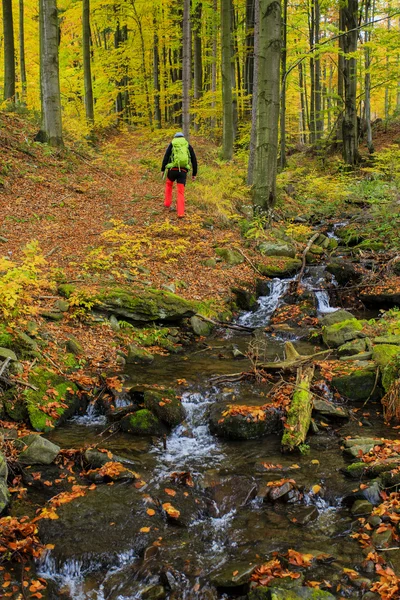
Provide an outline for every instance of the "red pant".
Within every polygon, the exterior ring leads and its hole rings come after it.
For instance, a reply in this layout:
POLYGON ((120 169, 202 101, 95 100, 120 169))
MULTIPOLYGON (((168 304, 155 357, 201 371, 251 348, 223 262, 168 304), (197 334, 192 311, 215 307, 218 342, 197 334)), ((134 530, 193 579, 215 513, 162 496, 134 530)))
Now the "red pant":
MULTIPOLYGON (((183 217, 185 208, 185 196, 184 198, 185 185, 182 183, 177 183, 177 213, 178 217, 183 217)), ((170 207, 172 202, 172 194, 174 181, 172 181, 167 177, 166 181, 165 192, 164 207, 170 207)))

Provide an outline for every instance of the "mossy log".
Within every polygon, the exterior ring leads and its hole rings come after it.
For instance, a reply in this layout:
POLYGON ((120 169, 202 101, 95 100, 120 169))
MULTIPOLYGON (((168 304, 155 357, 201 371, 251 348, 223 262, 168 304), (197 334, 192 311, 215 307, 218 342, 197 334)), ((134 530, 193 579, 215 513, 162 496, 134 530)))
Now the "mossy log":
POLYGON ((294 450, 304 443, 310 424, 313 405, 312 401, 313 395, 310 389, 311 384, 314 374, 314 366, 303 369, 300 367, 297 373, 296 386, 288 412, 285 427, 285 431, 282 438, 281 445, 283 452, 289 452, 294 450))
POLYGON ((285 351, 285 359, 281 361, 271 362, 260 364, 259 368, 269 371, 285 371, 296 370, 304 366, 308 363, 323 357, 331 352, 331 350, 322 351, 311 355, 300 355, 295 348, 292 342, 286 342, 284 347, 285 351))

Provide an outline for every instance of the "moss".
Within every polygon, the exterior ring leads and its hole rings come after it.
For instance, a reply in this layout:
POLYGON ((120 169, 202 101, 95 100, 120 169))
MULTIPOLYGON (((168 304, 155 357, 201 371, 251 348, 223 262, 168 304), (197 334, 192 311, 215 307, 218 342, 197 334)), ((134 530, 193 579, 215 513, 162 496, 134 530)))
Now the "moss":
POLYGON ((185 418, 185 411, 180 399, 178 398, 173 390, 167 390, 160 392, 151 390, 144 393, 144 407, 152 411, 156 416, 168 425, 172 427, 179 425, 185 418))
POLYGON ((4 394, 3 401, 5 411, 8 417, 17 422, 24 421, 27 419, 28 415, 27 409, 24 400, 17 394, 15 389, 12 388, 4 394))
POLYGON ((13 344, 13 336, 8 332, 7 331, 6 325, 2 324, 0 324, 0 347, 7 348, 12 348, 13 344))
POLYGON ((400 356, 398 355, 394 356, 384 369, 382 377, 382 384, 384 388, 385 392, 388 392, 392 384, 396 379, 400 378, 400 356))
POLYGON ((393 345, 387 344, 380 344, 373 347, 373 353, 372 358, 381 369, 383 369, 390 363, 392 359, 400 354, 400 346, 393 345))
POLYGON ((229 265, 234 266, 243 263, 244 259, 242 255, 238 252, 234 250, 227 248, 216 248, 215 251, 217 255, 221 258, 229 265))
POLYGON ((336 347, 341 346, 345 343, 359 337, 359 332, 363 330, 364 323, 358 319, 352 318, 327 326, 323 327, 322 337, 325 344, 330 347, 336 347))
MULTIPOLYGON (((376 375, 374 370, 358 369, 347 375, 342 375, 333 377, 332 384, 342 396, 354 401, 361 400, 365 400, 369 398, 375 386, 376 375)), ((376 390, 373 399, 377 396, 381 396, 381 391, 378 386, 376 390)))
POLYGON ((363 462, 356 462, 346 466, 343 470, 344 474, 352 479, 356 479, 357 480, 361 478, 366 468, 366 464, 363 462))
POLYGON ((162 427, 157 417, 148 409, 142 409, 134 413, 126 416, 121 422, 121 427, 123 431, 139 435, 156 435, 162 433, 162 427))
POLYGON ((75 291, 76 290, 76 286, 72 284, 63 283, 58 286, 58 293, 62 296, 68 299, 75 291))
POLYGON ((29 419, 33 428, 38 431, 50 431, 52 428, 61 423, 74 413, 78 406, 79 402, 77 394, 78 389, 75 384, 52 372, 42 367, 39 367, 30 372, 29 381, 39 390, 27 389, 25 392, 25 396, 29 419))
POLYGON ((310 395, 309 382, 303 380, 299 385, 293 396, 288 413, 286 424, 291 428, 286 429, 282 438, 282 447, 287 450, 292 450, 304 442, 307 434, 310 422, 312 409, 312 403, 310 395))
POLYGON ((74 354, 70 353, 69 353, 62 355, 62 362, 64 366, 68 369, 75 369, 79 367, 79 363, 74 354))
POLYGON ((300 270, 301 266, 301 260, 294 258, 289 258, 281 257, 277 258, 273 257, 270 257, 264 262, 256 264, 258 269, 264 276, 271 277, 289 276, 300 270))

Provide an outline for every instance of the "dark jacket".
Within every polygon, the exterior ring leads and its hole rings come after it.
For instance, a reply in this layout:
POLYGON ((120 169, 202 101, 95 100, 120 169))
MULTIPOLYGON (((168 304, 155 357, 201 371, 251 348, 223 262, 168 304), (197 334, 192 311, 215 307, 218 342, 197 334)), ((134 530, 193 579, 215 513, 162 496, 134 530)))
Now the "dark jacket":
MULTIPOLYGON (((189 150, 192 167, 192 175, 194 178, 197 174, 198 165, 197 164, 197 159, 194 151, 192 146, 189 143, 189 150)), ((172 143, 170 143, 165 153, 164 158, 162 164, 161 171, 164 172, 171 158, 173 148, 172 143)), ((183 169, 181 169, 185 171, 187 170, 183 169)))

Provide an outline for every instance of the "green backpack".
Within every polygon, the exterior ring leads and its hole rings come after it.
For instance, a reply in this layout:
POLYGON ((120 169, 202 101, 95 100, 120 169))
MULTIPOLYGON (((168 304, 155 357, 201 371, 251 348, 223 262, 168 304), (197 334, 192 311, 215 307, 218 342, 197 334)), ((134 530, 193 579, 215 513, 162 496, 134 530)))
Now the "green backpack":
POLYGON ((171 162, 167 166, 168 169, 175 167, 176 168, 190 170, 190 161, 189 144, 187 140, 183 137, 179 137, 172 140, 172 149, 171 162))

